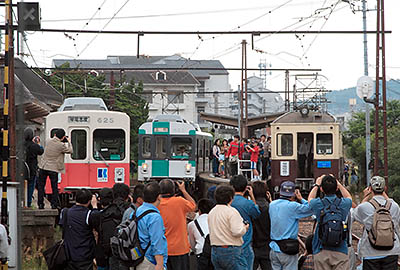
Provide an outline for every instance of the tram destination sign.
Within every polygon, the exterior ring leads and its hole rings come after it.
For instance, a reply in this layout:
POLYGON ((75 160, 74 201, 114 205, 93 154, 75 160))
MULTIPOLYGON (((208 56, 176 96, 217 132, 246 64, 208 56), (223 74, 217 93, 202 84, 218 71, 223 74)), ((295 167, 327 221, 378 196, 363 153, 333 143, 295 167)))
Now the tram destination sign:
POLYGON ((68 116, 68 122, 71 123, 89 123, 90 121, 90 116, 68 116))

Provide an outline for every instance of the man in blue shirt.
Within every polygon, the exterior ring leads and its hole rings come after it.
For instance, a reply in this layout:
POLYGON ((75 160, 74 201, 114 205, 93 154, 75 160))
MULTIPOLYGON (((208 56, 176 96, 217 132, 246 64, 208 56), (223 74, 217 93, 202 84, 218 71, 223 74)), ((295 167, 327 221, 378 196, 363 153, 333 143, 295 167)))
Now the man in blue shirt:
POLYGON ((323 246, 323 245, 319 236, 321 212, 329 206, 335 203, 340 210, 343 224, 349 214, 352 203, 352 199, 351 195, 343 185, 335 179, 335 177, 331 175, 321 175, 317 180, 309 196, 309 203, 318 222, 313 240, 314 265, 316 270, 334 269, 339 270, 349 269, 348 244, 346 239, 342 240, 338 247, 329 246, 323 246), (325 198, 316 198, 318 189, 319 189, 325 194, 325 198), (339 190, 343 198, 338 198, 335 193, 339 190))
POLYGON ((312 212, 306 200, 303 199, 299 191, 295 189, 295 184, 289 180, 281 184, 280 191, 280 198, 271 202, 269 207, 269 211, 271 223, 271 236, 270 249, 271 247, 270 255, 271 265, 273 270, 297 270, 298 264, 298 254, 292 255, 285 253, 280 249, 288 245, 284 244, 290 242, 292 247, 298 245, 297 241, 299 226, 299 219, 311 216, 312 212), (296 199, 302 202, 300 203, 296 202, 296 199))
POLYGON ((255 203, 255 198, 253 194, 253 190, 251 186, 247 186, 247 179, 242 175, 236 175, 231 178, 230 183, 233 187, 235 191, 235 195, 231 206, 238 210, 244 221, 250 224, 249 229, 243 237, 244 242, 242 246, 242 256, 243 263, 248 267, 245 269, 251 270, 253 269, 254 253, 251 245, 253 232, 252 225, 252 219, 256 219, 260 214, 259 208, 255 203), (251 200, 245 199, 244 195, 247 190, 251 200))
POLYGON ((137 217, 148 210, 152 210, 157 211, 148 214, 138 221, 138 231, 141 247, 144 249, 150 245, 145 255, 144 261, 136 267, 136 270, 159 270, 166 269, 167 259, 167 241, 165 235, 165 229, 161 215, 157 207, 160 203, 160 195, 161 191, 158 183, 153 182, 146 185, 143 191, 143 197, 144 203, 137 209, 136 214, 137 217))

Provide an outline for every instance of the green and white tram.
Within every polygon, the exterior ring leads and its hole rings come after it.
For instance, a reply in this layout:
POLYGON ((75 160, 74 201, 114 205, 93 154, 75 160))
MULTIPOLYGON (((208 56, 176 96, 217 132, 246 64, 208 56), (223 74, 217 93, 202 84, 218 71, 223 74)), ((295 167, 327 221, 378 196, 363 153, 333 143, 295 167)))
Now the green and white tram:
POLYGON ((178 180, 194 181, 200 172, 209 172, 211 167, 209 159, 212 142, 212 135, 206 132, 202 132, 198 126, 188 122, 178 115, 159 115, 151 122, 147 122, 140 126, 139 131, 139 148, 138 171, 138 180, 143 181, 158 180, 167 178, 178 180))

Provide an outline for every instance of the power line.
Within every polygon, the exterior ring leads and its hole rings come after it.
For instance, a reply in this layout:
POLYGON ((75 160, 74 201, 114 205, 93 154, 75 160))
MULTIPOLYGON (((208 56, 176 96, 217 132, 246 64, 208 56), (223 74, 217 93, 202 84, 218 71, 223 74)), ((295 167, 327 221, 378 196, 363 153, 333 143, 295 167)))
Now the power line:
MULTIPOLYGON (((81 51, 77 56, 78 57, 91 45, 98 36, 98 35, 104 31, 104 30, 118 14, 128 3, 131 0, 126 0, 124 4, 119 8, 109 20, 103 27, 101 31, 96 34, 87 44, 81 51)), ((75 33, 86 33, 82 31, 89 31, 84 29, 81 31, 75 33)))
MULTIPOLYGON (((199 11, 195 11, 171 13, 149 14, 144 15, 124 16, 114 17, 114 20, 135 19, 166 17, 180 16, 195 15, 201 15, 214 14, 223 13, 240 12, 254 10, 258 10, 267 8, 271 8, 273 6, 258 6, 256 7, 241 8, 227 9, 213 10, 199 11)), ((86 21, 90 18, 64 18, 62 19, 49 19, 42 20, 40 21, 48 23, 57 22, 73 22, 86 21)), ((317 3, 320 1, 307 1, 309 2, 297 3, 292 3, 291 6, 298 6, 305 5, 313 3, 317 3)), ((105 20, 109 20, 111 17, 101 17, 97 18, 93 18, 92 20, 99 20, 97 21, 105 20)))

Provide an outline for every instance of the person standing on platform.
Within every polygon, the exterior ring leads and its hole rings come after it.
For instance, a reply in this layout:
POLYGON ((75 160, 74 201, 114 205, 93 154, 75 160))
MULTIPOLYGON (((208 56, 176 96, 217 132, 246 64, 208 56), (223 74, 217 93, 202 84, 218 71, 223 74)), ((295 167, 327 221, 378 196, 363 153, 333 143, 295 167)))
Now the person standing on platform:
POLYGON ((234 139, 230 144, 228 151, 229 163, 230 171, 230 175, 233 176, 237 175, 238 174, 238 170, 239 150, 239 146, 240 148, 239 142, 240 138, 237 134, 236 136, 235 134, 234 139))
POLYGON ((29 169, 28 182, 27 203, 27 207, 31 207, 33 193, 36 185, 37 176, 38 172, 38 156, 43 154, 44 150, 40 143, 40 137, 34 137, 34 133, 32 129, 28 127, 24 130, 25 144, 25 161, 29 169))
POLYGON ((70 138, 66 136, 64 129, 58 129, 55 133, 54 137, 47 140, 46 145, 41 163, 39 167, 38 190, 38 205, 39 209, 44 209, 44 200, 45 188, 47 177, 51 178, 50 179, 52 189, 51 204, 52 209, 57 209, 59 205, 58 190, 58 177, 59 173, 65 173, 65 166, 64 162, 65 154, 72 154, 73 150, 70 138))

